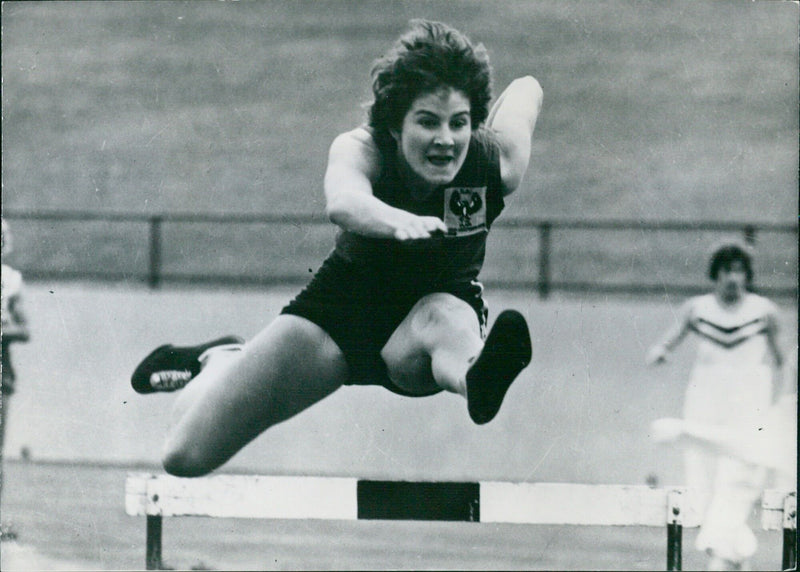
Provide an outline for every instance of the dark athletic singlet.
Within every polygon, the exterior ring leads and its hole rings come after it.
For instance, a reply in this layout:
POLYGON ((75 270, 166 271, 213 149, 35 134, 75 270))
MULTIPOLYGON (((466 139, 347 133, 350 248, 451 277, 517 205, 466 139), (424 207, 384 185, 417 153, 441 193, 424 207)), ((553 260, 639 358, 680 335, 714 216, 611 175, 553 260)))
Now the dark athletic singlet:
POLYGON ((484 260, 487 235, 492 223, 504 208, 498 146, 491 133, 482 129, 473 132, 465 161, 454 180, 420 200, 411 196, 401 182, 395 161, 388 159, 380 179, 373 186, 374 195, 389 205, 423 216, 436 216, 444 221, 448 229, 447 234, 416 241, 401 241, 368 237, 342 230, 337 235, 335 247, 307 287, 283 309, 281 313, 302 316, 317 324, 329 334, 344 353, 350 369, 350 384, 379 384, 399 394, 408 395, 389 381, 380 352, 386 342, 417 301, 425 295, 437 292, 449 293, 467 302, 474 308, 483 328, 486 322, 486 310, 482 295, 483 287, 477 280, 484 260))

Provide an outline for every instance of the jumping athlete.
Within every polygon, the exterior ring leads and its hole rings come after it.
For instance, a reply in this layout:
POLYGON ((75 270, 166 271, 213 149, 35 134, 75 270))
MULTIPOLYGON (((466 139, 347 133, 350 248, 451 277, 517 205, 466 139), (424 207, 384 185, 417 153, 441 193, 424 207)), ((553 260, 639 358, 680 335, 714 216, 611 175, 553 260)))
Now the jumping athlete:
MULTIPOLYGON (((663 340, 649 351, 647 361, 651 364, 663 363, 672 349, 690 332, 698 336, 697 354, 685 398, 683 424, 663 420, 655 425, 660 441, 673 440, 684 430, 708 437, 724 434, 756 434, 772 403, 773 377, 779 374, 783 359, 777 340, 778 326, 777 307, 767 299, 751 292, 753 281, 752 256, 744 245, 733 242, 720 245, 711 256, 708 275, 715 285, 712 293, 691 298, 684 305, 673 328, 668 331, 663 340)), ((760 496, 767 474, 765 466, 704 445, 699 438, 683 440, 687 487, 697 494, 697 505, 703 512, 701 527, 696 542, 697 549, 707 553, 709 570, 741 570, 756 551, 756 538, 747 525, 753 506, 760 496)))
POLYGON ((166 439, 163 461, 166 472, 182 476, 198 476, 213 471, 266 429, 295 415, 347 384, 377 384, 404 396, 428 396, 444 390, 465 396, 470 417, 478 425, 493 420, 511 383, 531 360, 531 342, 525 318, 514 309, 499 313, 487 337, 487 309, 478 275, 483 263, 487 234, 511 193, 518 188, 528 167, 533 130, 542 104, 542 87, 530 75, 513 80, 491 108, 491 68, 486 50, 446 24, 414 19, 409 29, 372 68, 373 97, 367 124, 337 136, 331 145, 324 180, 327 216, 340 228, 334 249, 310 282, 265 329, 246 343, 232 335, 196 347, 161 346, 145 358, 132 375, 132 386, 140 393, 181 389, 175 404, 175 422, 166 439))

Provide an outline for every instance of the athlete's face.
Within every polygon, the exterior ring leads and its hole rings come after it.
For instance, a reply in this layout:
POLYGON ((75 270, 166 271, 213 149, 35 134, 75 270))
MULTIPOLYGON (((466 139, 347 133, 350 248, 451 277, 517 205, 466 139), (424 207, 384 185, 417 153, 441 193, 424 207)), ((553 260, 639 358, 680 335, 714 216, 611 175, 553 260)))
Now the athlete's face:
POLYGON ((464 93, 450 88, 443 88, 434 92, 422 94, 415 99, 405 117, 400 131, 393 130, 392 135, 397 142, 400 155, 412 172, 428 184, 432 186, 447 184, 453 180, 463 164, 466 156, 471 135, 470 101, 464 93))
POLYGON ((727 301, 735 301, 744 293, 747 281, 747 274, 745 266, 743 262, 739 260, 734 260, 727 266, 723 266, 719 268, 716 281, 717 289, 720 296, 727 301))

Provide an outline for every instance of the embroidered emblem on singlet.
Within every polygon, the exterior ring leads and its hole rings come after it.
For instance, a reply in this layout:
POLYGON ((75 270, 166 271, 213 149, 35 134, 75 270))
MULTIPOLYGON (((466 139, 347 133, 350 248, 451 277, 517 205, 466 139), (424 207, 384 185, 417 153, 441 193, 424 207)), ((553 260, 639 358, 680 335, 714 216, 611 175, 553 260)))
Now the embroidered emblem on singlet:
POLYGON ((452 187, 444 190, 444 221, 448 229, 448 236, 465 236, 487 230, 486 199, 486 187, 452 187))
POLYGON ((734 347, 751 338, 765 331, 767 327, 767 322, 765 318, 761 317, 740 325, 732 327, 723 327, 701 318, 695 318, 691 323, 691 329, 701 336, 717 344, 729 349, 734 347))

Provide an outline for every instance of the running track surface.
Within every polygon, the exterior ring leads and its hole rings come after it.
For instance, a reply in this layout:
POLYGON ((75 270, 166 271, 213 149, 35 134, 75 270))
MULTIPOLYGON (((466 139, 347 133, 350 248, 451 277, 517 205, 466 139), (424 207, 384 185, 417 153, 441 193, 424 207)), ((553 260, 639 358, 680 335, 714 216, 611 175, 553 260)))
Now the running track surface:
MULTIPOLYGON (((501 525, 468 523, 357 521, 273 521, 195 518, 169 518, 164 521, 164 560, 168 566, 185 569, 200 567, 228 570, 384 570, 388 569, 541 570, 657 570, 666 567, 666 532, 662 529, 635 527, 576 527, 501 525)), ((2 544, 2 570, 135 570, 144 567, 145 519, 124 514, 124 480, 129 468, 11 462, 7 464, 2 521, 11 523, 19 535, 19 542, 2 544)), ((781 533, 757 531, 761 546, 753 567, 757 570, 774 570, 780 565, 781 533)), ((690 549, 697 531, 687 530, 684 534, 684 569, 702 569, 704 561, 690 549)))

